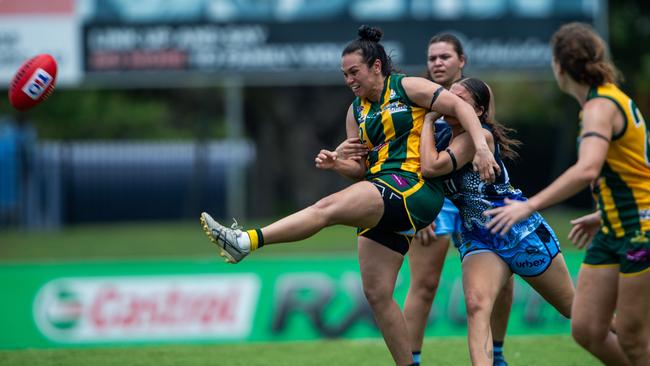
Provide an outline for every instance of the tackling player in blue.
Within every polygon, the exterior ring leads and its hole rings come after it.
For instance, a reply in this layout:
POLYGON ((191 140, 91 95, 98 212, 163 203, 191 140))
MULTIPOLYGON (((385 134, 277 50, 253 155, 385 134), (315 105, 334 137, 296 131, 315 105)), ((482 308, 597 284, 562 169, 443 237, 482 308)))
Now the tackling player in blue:
POLYGON ((471 105, 483 125, 483 132, 501 169, 494 183, 485 184, 469 164, 475 152, 468 135, 454 116, 444 116, 451 129, 434 136, 434 121, 437 116, 430 112, 425 118, 420 149, 422 172, 425 177, 444 177, 445 195, 451 199, 459 210, 462 218, 461 241, 455 244, 460 254, 468 325, 468 344, 472 365, 493 366, 492 336, 490 318, 497 296, 512 274, 517 274, 525 280, 565 317, 570 317, 574 291, 573 285, 555 234, 538 212, 533 212, 505 236, 495 235, 486 227, 488 220, 483 214, 486 209, 502 205, 505 199, 525 200, 521 191, 510 184, 508 173, 502 159, 517 156, 512 147, 517 143, 506 136, 507 129, 489 116, 491 94, 488 86, 479 79, 465 78, 453 84, 450 91, 471 105))

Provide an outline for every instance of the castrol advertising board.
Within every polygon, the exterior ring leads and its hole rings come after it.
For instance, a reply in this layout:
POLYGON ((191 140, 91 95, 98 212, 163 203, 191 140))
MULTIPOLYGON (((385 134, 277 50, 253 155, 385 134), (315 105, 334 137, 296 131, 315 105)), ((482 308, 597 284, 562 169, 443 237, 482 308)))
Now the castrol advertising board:
POLYGON ((36 325, 45 336, 54 341, 76 343, 93 342, 211 339, 239 339, 250 334, 261 285, 257 276, 249 274, 236 275, 97 277, 58 278, 47 283, 39 290, 34 302, 34 316, 36 325))

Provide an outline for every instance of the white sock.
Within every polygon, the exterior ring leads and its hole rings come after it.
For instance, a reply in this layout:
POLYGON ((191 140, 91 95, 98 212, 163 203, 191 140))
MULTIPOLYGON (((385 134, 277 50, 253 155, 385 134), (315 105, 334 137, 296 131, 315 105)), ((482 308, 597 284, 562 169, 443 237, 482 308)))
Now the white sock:
POLYGON ((240 248, 241 249, 246 250, 250 250, 251 243, 250 238, 247 232, 242 232, 237 238, 237 243, 240 248))

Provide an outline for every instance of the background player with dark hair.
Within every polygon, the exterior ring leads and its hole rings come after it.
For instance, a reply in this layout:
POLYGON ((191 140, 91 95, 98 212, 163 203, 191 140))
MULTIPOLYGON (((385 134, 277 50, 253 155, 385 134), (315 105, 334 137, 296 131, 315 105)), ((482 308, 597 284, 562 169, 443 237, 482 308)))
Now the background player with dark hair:
MULTIPOLYGON (((452 236, 461 233, 461 219, 458 210, 450 200, 445 198, 442 209, 435 221, 435 227, 431 230, 425 227, 415 239, 408 254, 411 274, 411 282, 404 306, 404 314, 408 325, 413 349, 416 354, 421 350, 426 324, 439 282, 445 258, 452 236)), ((443 33, 434 36, 430 39, 427 50, 427 75, 429 79, 449 89, 453 83, 463 78, 463 69, 468 59, 460 41, 455 35, 443 33)), ((496 302, 491 322, 493 334, 494 366, 507 366, 503 353, 503 347, 513 295, 513 278, 507 281, 496 302)), ((444 120, 438 119, 435 124, 436 134, 449 127, 444 120)), ((495 115, 493 98, 490 98, 490 117, 495 115)))

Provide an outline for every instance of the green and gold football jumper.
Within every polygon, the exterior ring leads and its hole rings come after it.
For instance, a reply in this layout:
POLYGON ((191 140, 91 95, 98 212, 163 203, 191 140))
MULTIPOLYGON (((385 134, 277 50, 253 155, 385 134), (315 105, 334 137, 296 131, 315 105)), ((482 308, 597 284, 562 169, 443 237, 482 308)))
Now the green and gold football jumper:
POLYGON ((620 133, 613 136, 599 177, 591 188, 601 214, 602 226, 585 258, 585 264, 598 265, 620 265, 622 273, 633 274, 646 271, 650 264, 650 133, 646 122, 634 102, 614 84, 606 84, 590 90, 587 99, 606 98, 614 102, 624 117, 624 126, 620 133))
POLYGON ((364 178, 373 183, 381 193, 384 200, 384 214, 378 225, 373 228, 359 228, 360 235, 366 236, 403 254, 408 250, 408 245, 415 232, 429 225, 435 218, 440 210, 444 197, 440 180, 423 180, 420 165, 420 135, 423 127, 424 115, 429 111, 416 105, 407 96, 401 84, 404 75, 393 74, 386 77, 383 90, 379 101, 373 102, 366 99, 357 97, 352 104, 354 117, 359 127, 360 140, 370 148, 366 163, 367 170, 364 178))
POLYGON ((375 175, 381 172, 389 171, 408 172, 416 176, 420 176, 419 143, 424 117, 428 111, 424 108, 413 105, 402 88, 401 83, 404 75, 391 75, 386 78, 384 89, 380 101, 374 103, 358 97, 354 100, 353 105, 354 116, 359 126, 359 134, 362 142, 366 144, 370 150, 367 161, 367 175, 375 175))

